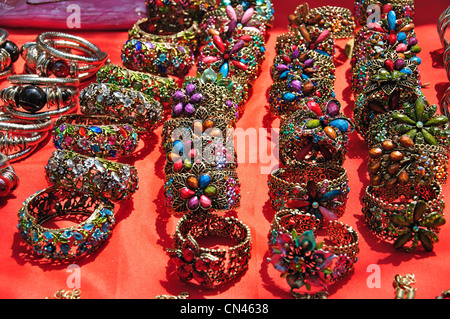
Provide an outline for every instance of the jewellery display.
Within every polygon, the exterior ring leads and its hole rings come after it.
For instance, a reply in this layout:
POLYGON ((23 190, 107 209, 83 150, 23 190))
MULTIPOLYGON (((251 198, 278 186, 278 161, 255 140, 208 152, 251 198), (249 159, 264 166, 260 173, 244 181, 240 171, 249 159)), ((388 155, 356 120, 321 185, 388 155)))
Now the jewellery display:
POLYGON ((121 87, 114 84, 102 83, 92 83, 81 91, 79 99, 81 113, 90 116, 104 115, 116 117, 122 121, 133 125, 139 133, 144 133, 152 130, 162 121, 162 106, 160 102, 138 91, 121 87))
POLYGON ((213 214, 197 216, 184 215, 177 224, 176 231, 174 235, 175 249, 168 249, 172 262, 176 265, 179 278, 183 281, 188 281, 195 280, 195 282, 203 286, 214 288, 242 274, 248 267, 251 249, 251 235, 249 227, 237 219, 232 217, 223 217, 213 214), (197 243, 200 238, 209 236, 218 236, 228 238, 236 241, 236 245, 225 249, 211 249, 202 247, 197 243))
POLYGON ((14 70, 14 64, 18 59, 20 55, 19 49, 16 44, 8 39, 9 34, 5 29, 0 28, 0 79, 1 79, 11 74, 14 70))
POLYGON ((68 149, 83 155, 100 157, 105 158, 115 158, 119 156, 126 156, 131 154, 136 150, 139 140, 138 134, 133 126, 129 124, 125 124, 115 117, 103 116, 87 116, 79 114, 63 115, 55 122, 53 134, 53 141, 57 149, 68 149))
POLYGON ((66 78, 68 77, 77 78, 82 81, 94 76, 97 71, 108 62, 108 54, 102 51, 94 44, 80 37, 69 34, 58 32, 43 32, 38 35, 35 42, 29 42, 24 44, 21 49, 21 54, 26 63, 26 68, 27 72, 36 74, 43 77, 48 77, 52 75, 58 78, 66 78), (75 50, 78 54, 72 53, 66 52, 69 50, 75 50))
POLYGON ((48 188, 40 191, 26 199, 18 214, 19 218, 18 228, 20 234, 32 252, 47 259, 58 260, 72 260, 93 252, 101 246, 109 237, 115 222, 113 211, 114 205, 105 198, 92 196, 87 194, 76 193, 66 196, 57 190, 53 185, 48 188), (89 217, 76 225, 60 228, 48 228, 44 226, 46 222, 59 216, 71 216, 84 215, 89 217))

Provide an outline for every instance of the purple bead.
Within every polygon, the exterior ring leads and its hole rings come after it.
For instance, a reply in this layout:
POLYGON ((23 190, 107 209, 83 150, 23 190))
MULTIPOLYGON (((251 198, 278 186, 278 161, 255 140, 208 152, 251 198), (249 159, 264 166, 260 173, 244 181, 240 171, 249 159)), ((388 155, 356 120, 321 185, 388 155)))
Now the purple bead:
POLYGON ((308 59, 304 62, 304 66, 307 67, 313 66, 312 65, 314 61, 313 60, 313 59, 308 59))
POLYGON ((327 114, 331 116, 335 116, 339 114, 340 107, 339 106, 335 101, 330 101, 327 105, 327 114))
POLYGON ((178 103, 178 104, 174 106, 173 111, 174 114, 176 115, 180 115, 182 113, 183 109, 183 103, 178 103))
POLYGON ((203 96, 201 94, 197 93, 196 93, 192 95, 190 99, 190 102, 195 103, 196 103, 200 102, 203 98, 203 96))
POLYGON ((190 103, 189 103, 185 105, 184 110, 186 114, 191 115, 193 114, 195 110, 192 104, 190 103))
POLYGON ((289 69, 290 68, 286 65, 284 64, 280 64, 276 66, 276 69, 279 71, 285 71, 289 69))
POLYGON ((174 99, 178 101, 184 98, 185 96, 185 94, 181 91, 179 90, 175 92, 173 96, 174 99))
POLYGON ((186 88, 186 94, 188 95, 192 95, 194 93, 195 89, 195 85, 191 83, 187 85, 186 88))
POLYGON ((411 37, 410 39, 409 37, 408 44, 409 46, 413 46, 417 44, 418 42, 418 41, 415 37, 411 37))
POLYGON ((194 196, 190 198, 188 202, 188 207, 190 210, 194 210, 198 207, 200 202, 199 203, 199 198, 196 196, 194 196))
POLYGON ((292 89, 298 92, 301 90, 302 86, 301 82, 298 80, 293 80, 291 83, 291 85, 292 89))
POLYGON ((397 70, 401 70, 404 66, 405 65, 405 61, 404 60, 399 58, 399 59, 396 60, 394 64, 394 68, 397 70))
POLYGON ((296 50, 293 50, 292 57, 293 59, 297 59, 300 55, 300 53, 298 49, 294 49, 296 50))

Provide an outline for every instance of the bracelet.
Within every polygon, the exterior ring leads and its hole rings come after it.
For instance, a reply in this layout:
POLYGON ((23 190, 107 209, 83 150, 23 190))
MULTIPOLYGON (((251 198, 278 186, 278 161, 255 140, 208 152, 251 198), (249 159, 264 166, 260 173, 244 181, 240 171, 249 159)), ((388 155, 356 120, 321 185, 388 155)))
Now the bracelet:
POLYGON ((169 43, 173 45, 179 45, 187 47, 192 51, 195 51, 199 43, 198 39, 199 31, 198 23, 194 21, 190 27, 174 33, 169 33, 165 32, 166 22, 159 20, 159 17, 149 17, 137 21, 132 28, 128 32, 129 40, 135 39, 141 42, 146 42, 169 43))
POLYGON ((349 139, 348 134, 353 132, 353 122, 340 112, 340 102, 334 99, 327 102, 326 107, 322 107, 317 103, 311 101, 307 103, 307 108, 299 109, 282 123, 280 130, 280 159, 283 164, 287 166, 302 166, 312 163, 325 163, 342 165, 345 159, 349 139))
POLYGON ((132 125, 123 123, 115 117, 103 116, 104 115, 88 116, 79 114, 63 115, 55 122, 55 127, 53 133, 53 141, 56 148, 63 150, 70 150, 86 156, 109 158, 116 158, 119 156, 126 156, 132 154, 137 148, 139 141, 139 137, 132 125))
POLYGON ((172 96, 175 91, 178 87, 174 79, 170 77, 163 77, 148 73, 130 70, 120 66, 112 64, 107 64, 98 71, 96 75, 97 83, 115 84, 124 88, 136 90, 141 92, 165 105, 171 102, 172 96))
POLYGON ((450 86, 445 92, 443 96, 440 105, 441 105, 441 109, 440 107, 442 114, 444 114, 448 118, 450 115, 450 86))
POLYGON ((18 226, 19 233, 25 242, 29 245, 30 251, 44 258, 54 260, 71 260, 92 253, 102 245, 109 237, 116 220, 113 213, 114 205, 105 198, 93 197, 86 194, 75 193, 70 196, 62 196, 53 185, 49 187, 40 191, 26 199, 18 214, 19 219, 18 226), (49 228, 42 226, 48 221, 58 216, 85 215, 89 217, 77 225, 61 228, 49 228))
POLYGON ((237 175, 234 170, 227 170, 213 171, 208 169, 204 162, 193 163, 190 173, 166 175, 164 187, 165 203, 169 213, 177 215, 181 214, 192 213, 200 214, 206 212, 234 210, 240 206, 240 183, 237 175))
POLYGON ((404 185, 408 184, 412 186, 419 184, 429 184, 436 180, 444 185, 448 177, 448 164, 449 154, 448 150, 442 147, 415 143, 408 135, 404 135, 393 140, 388 139, 384 140, 381 144, 373 146, 369 151, 369 155, 370 159, 367 168, 370 178, 371 185, 375 187, 382 187, 390 190, 400 185, 404 185))
POLYGON ((30 119, 22 119, 14 117, 10 114, 0 112, 0 131, 9 131, 22 134, 26 133, 43 132, 47 132, 53 128, 53 122, 50 117, 39 119, 32 120, 30 119))
POLYGON ((81 81, 85 80, 91 77, 104 65, 108 62, 108 54, 100 50, 97 46, 83 38, 69 34, 58 32, 43 32, 36 37, 36 42, 30 42, 23 45, 21 51, 22 56, 26 62, 26 70, 30 73, 35 73, 43 77, 47 77, 53 75, 59 78, 64 78, 68 77, 77 78, 81 81), (73 50, 80 54, 70 53, 66 50, 73 50))
POLYGON ((450 23, 450 7, 447 8, 444 12, 443 11, 438 19, 437 28, 440 39, 443 47, 446 48, 449 46, 449 40, 447 40, 446 36, 446 32, 448 27, 450 23))
POLYGON ((7 31, 1 28, 0 29, 0 79, 1 79, 11 74, 14 70, 14 64, 18 59, 20 55, 20 51, 17 45, 13 42, 7 39, 9 35, 7 31))
POLYGON ((185 82, 184 88, 175 91, 173 97, 172 118, 181 118, 179 117, 191 118, 196 114, 198 109, 201 108, 205 111, 207 111, 210 117, 223 117, 233 121, 237 120, 238 112, 238 106, 230 92, 226 87, 213 84, 214 83, 204 83, 196 79, 194 79, 188 82, 185 82))
POLYGON ((0 152, 0 197, 4 197, 8 195, 12 190, 16 189, 19 184, 19 179, 13 167, 11 166, 9 158, 6 154, 0 152))
POLYGON ((450 146, 450 125, 447 116, 437 114, 437 105, 430 105, 424 98, 419 97, 412 103, 403 103, 401 109, 387 112, 376 117, 369 127, 367 137, 369 146, 379 143, 386 139, 391 139, 398 138, 404 134, 411 138, 414 144, 424 144, 449 148, 450 146))
POLYGON ((116 117, 125 123, 132 124, 139 133, 143 133, 151 131, 162 122, 163 112, 161 103, 154 99, 138 91, 121 87, 114 84, 102 83, 92 83, 81 91, 79 100, 81 113, 88 116, 105 115, 116 117))
POLYGON ((347 171, 342 166, 320 165, 311 165, 303 168, 280 168, 271 173, 268 183, 269 189, 269 194, 272 208, 276 211, 287 209, 296 209, 314 216, 320 223, 321 227, 324 219, 329 220, 335 220, 344 214, 349 191, 347 171))
POLYGON ((193 52, 188 46, 184 46, 173 43, 144 42, 134 39, 126 41, 122 49, 122 59, 124 67, 136 71, 156 74, 162 76, 172 75, 178 77, 185 77, 194 64, 194 57, 193 52))
MULTIPOLYGON (((321 290, 327 290, 328 286, 349 275, 354 268, 359 250, 359 235, 353 228, 338 221, 329 221, 326 227, 327 235, 330 239, 332 245, 328 245, 323 242, 318 242, 315 233, 315 229, 306 229, 306 225, 299 223, 293 225, 287 224, 291 227, 286 228, 276 220, 283 217, 278 216, 274 218, 269 236, 269 255, 268 262, 278 271, 282 273, 290 288, 290 292, 295 298, 298 294, 295 289, 306 290, 306 294, 310 294, 312 286, 317 287, 321 290)), ((306 217, 309 221, 310 216, 304 215, 295 217, 298 219, 306 217)), ((288 214, 297 215, 295 211, 288 214)), ((279 213, 284 215, 287 213, 283 211, 279 213)))
POLYGON ((415 8, 414 4, 414 0, 360 0, 354 2, 355 20, 362 26, 367 25, 367 17, 370 16, 371 12, 367 12, 368 6, 371 5, 375 5, 379 6, 380 11, 385 12, 393 11, 400 17, 404 19, 408 19, 412 20, 414 17, 415 8))
POLYGON ((96 157, 89 157, 70 151, 57 150, 53 152, 45 168, 48 180, 59 188, 68 189, 72 192, 79 192, 85 194, 89 194, 94 197, 103 197, 115 202, 129 200, 138 187, 138 182, 137 171, 135 167, 130 165, 110 161, 96 157))
POLYGON ((411 252, 417 248, 419 244, 427 251, 433 251, 434 243, 438 242, 438 235, 440 228, 445 222, 443 215, 445 204, 442 197, 442 190, 439 183, 435 182, 434 183, 412 187, 409 185, 399 185, 393 189, 377 188, 369 185, 363 198, 363 212, 365 219, 365 223, 373 234, 384 241, 393 243, 394 248, 399 249, 403 249, 407 252, 411 252))
POLYGON ((203 286, 210 288, 214 288, 237 277, 243 273, 248 267, 251 251, 251 233, 249 227, 237 219, 232 217, 224 217, 213 214, 208 214, 200 216, 192 216, 184 215, 177 224, 176 231, 174 235, 175 244, 173 249, 167 249, 172 261, 177 266, 177 273, 180 279, 185 282, 193 280, 203 286), (200 238, 204 238, 209 236, 218 236, 231 239, 238 243, 234 246, 225 249, 213 249, 201 247, 197 241, 200 238))
POLYGON ((334 38, 338 39, 341 38, 347 38, 352 36, 355 28, 355 22, 351 11, 347 8, 332 6, 323 6, 312 9, 310 9, 308 3, 300 4, 295 10, 294 13, 288 16, 289 23, 288 27, 289 31, 297 30, 302 25, 309 25, 316 26, 323 29, 326 29, 332 32, 334 38))

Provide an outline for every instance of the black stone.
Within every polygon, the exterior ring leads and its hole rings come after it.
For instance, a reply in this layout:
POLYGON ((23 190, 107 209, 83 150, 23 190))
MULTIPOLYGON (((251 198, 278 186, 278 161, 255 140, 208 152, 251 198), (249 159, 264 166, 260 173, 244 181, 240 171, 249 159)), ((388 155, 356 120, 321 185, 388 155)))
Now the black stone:
POLYGON ((18 59, 20 55, 20 50, 18 46, 16 44, 9 40, 6 40, 2 46, 1 47, 6 50, 9 54, 11 58, 12 63, 16 62, 18 59))
POLYGON ((47 103, 47 96, 44 90, 37 86, 30 85, 22 88, 17 95, 15 102, 17 108, 21 107, 28 112, 35 113, 42 109, 47 103))

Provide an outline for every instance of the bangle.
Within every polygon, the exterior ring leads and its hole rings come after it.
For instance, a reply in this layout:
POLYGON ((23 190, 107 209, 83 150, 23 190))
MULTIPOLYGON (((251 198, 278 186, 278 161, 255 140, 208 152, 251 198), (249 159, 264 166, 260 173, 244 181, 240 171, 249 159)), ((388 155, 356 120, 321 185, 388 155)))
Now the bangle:
POLYGON ((448 175, 448 164, 449 154, 448 150, 442 147, 415 143, 407 134, 393 140, 387 139, 378 145, 374 145, 369 152, 370 159, 367 168, 370 178, 371 185, 375 187, 382 187, 389 190, 401 185, 408 185, 428 184, 436 180, 442 183, 446 182, 448 175))
POLYGON ((53 260, 71 260, 93 252, 101 246, 109 237, 116 220, 113 213, 114 205, 105 198, 95 198, 85 194, 72 194, 72 196, 65 196, 56 190, 54 186, 50 187, 40 191, 26 199, 18 214, 19 218, 18 228, 21 236, 29 246, 31 251, 42 257, 53 260), (71 215, 85 215, 89 217, 77 225, 63 228, 48 228, 43 226, 45 222, 60 216, 69 216, 71 215))
POLYGON ((88 116, 105 115, 116 117, 125 123, 132 124, 139 133, 151 132, 162 120, 163 112, 161 103, 154 99, 138 91, 121 87, 114 84, 102 83, 92 83, 81 91, 79 100, 81 113, 88 116))
POLYGON ((163 77, 148 73, 130 70, 120 66, 112 64, 108 64, 101 68, 96 75, 97 83, 105 83, 114 84, 121 87, 134 90, 139 91, 156 100, 165 105, 170 102, 173 94, 178 87, 174 79, 170 77, 163 77))
POLYGON ((166 22, 159 20, 159 17, 154 17, 152 18, 145 18, 136 22, 132 28, 128 32, 129 40, 134 39, 144 42, 148 42, 167 43, 189 47, 191 51, 195 51, 199 44, 198 41, 199 30, 198 23, 194 21, 191 26, 178 32, 170 33, 165 32, 166 22))
POLYGON ((88 156, 107 158, 116 158, 119 156, 127 156, 133 153, 137 148, 139 141, 139 137, 132 125, 123 123, 115 117, 103 116, 87 116, 79 114, 63 115, 55 122, 55 127, 53 133, 53 141, 56 149, 69 150, 88 156))
POLYGON ((209 117, 221 117, 226 118, 232 121, 236 121, 238 115, 237 111, 238 107, 229 90, 223 86, 216 85, 211 83, 204 83, 196 79, 194 79, 188 82, 185 82, 184 88, 175 91, 173 97, 172 118, 178 118, 182 117, 187 118, 191 118, 196 114, 198 109, 201 108, 208 113, 209 117))
POLYGON ((22 119, 14 117, 10 114, 0 113, 0 131, 8 131, 23 134, 28 133, 43 132, 47 132, 53 128, 53 122, 50 117, 39 119, 32 120, 30 119, 22 119))
POLYGON ((355 28, 355 24, 353 16, 350 10, 346 8, 334 6, 323 6, 312 9, 310 9, 308 3, 300 4, 295 10, 294 13, 288 16, 289 23, 288 27, 289 31, 297 30, 302 25, 309 25, 314 26, 331 31, 334 38, 346 38, 352 36, 355 28))
POLYGON ((156 74, 162 76, 172 75, 178 77, 184 77, 194 65, 194 57, 193 52, 188 46, 184 46, 173 43, 146 42, 142 42, 136 39, 131 39, 126 42, 122 49, 122 59, 124 67, 136 71, 156 74))
POLYGON ((280 168, 271 173, 269 177, 269 194, 272 208, 276 211, 284 209, 295 209, 309 214, 320 221, 321 227, 324 219, 329 220, 334 220, 342 216, 345 212, 345 208, 349 193, 348 178, 346 170, 341 166, 310 165, 304 168, 280 168))
POLYGON ((230 5, 219 7, 215 10, 205 14, 200 26, 204 33, 209 35, 224 34, 229 38, 234 36, 238 36, 247 31, 260 33, 260 34, 264 35, 266 31, 265 19, 252 7, 245 9, 241 3, 233 7, 230 5))
POLYGON ((43 32, 36 37, 36 42, 30 42, 23 45, 21 53, 26 62, 26 70, 30 73, 35 73, 43 77, 47 77, 53 75, 59 78, 64 78, 68 77, 77 78, 81 81, 85 80, 91 77, 104 65, 108 62, 108 54, 100 50, 97 46, 83 38, 69 34, 58 32, 43 32), (68 52, 76 51, 78 54, 68 52))
POLYGON ((248 10, 249 8, 253 8, 256 13, 259 17, 259 19, 262 19, 267 27, 272 27, 274 20, 274 7, 271 0, 250 0, 246 1, 240 0, 220 0, 219 7, 223 7, 230 6, 235 8, 239 5, 243 5, 242 6, 244 10, 248 10))
POLYGON ((0 152, 0 197, 4 197, 6 196, 19 185, 19 179, 14 169, 10 164, 10 158, 5 154, 0 152))
POLYGON ((265 43, 263 38, 260 34, 255 32, 253 35, 248 34, 244 34, 240 36, 227 39, 222 39, 221 34, 214 35, 208 43, 202 48, 197 66, 198 70, 202 72, 209 68, 213 69, 217 74, 221 74, 223 78, 234 77, 245 77, 249 83, 253 83, 257 76, 260 69, 260 64, 264 58, 265 47, 265 43))
POLYGON ((214 288, 237 277, 243 273, 248 267, 251 251, 251 233, 249 227, 237 219, 232 217, 224 217, 213 214, 208 214, 200 216, 183 216, 177 224, 176 231, 174 235, 174 249, 167 249, 172 261, 177 266, 177 273, 180 279, 185 282, 193 280, 203 286, 210 288, 214 288), (201 247, 196 240, 209 236, 218 236, 231 239, 237 242, 237 244, 227 249, 213 249, 201 247))
POLYGON ((46 174, 50 182, 54 184, 58 188, 66 188, 74 192, 79 192, 85 194, 89 194, 94 197, 103 197, 115 202, 129 200, 138 187, 138 182, 137 171, 135 167, 126 164, 118 163, 95 157, 89 157, 70 151, 57 150, 50 157, 46 166, 46 174))
POLYGON ((425 144, 435 146, 441 146, 444 148, 450 148, 450 125, 447 116, 437 114, 437 105, 430 105, 424 98, 420 97, 413 102, 404 102, 401 109, 391 111, 378 115, 369 127, 367 138, 369 145, 378 144, 384 140, 398 138, 403 135, 410 137, 415 144, 425 144))
POLYGON ((450 23, 450 9, 449 7, 445 10, 444 10, 438 19, 437 29, 443 48, 447 48, 449 44, 449 42, 446 37, 446 32, 448 27, 450 23))
POLYGON ((363 200, 363 213, 365 217, 365 222, 370 231, 379 238, 387 242, 393 242, 394 248, 400 249, 401 248, 408 252, 415 250, 420 242, 424 250, 429 251, 433 250, 434 243, 438 242, 438 235, 440 228, 445 222, 443 214, 445 204, 442 197, 442 190, 439 183, 435 182, 430 184, 412 186, 408 185, 403 186, 399 185, 393 189, 377 188, 369 185, 366 190, 363 200))
POLYGON ((200 214, 206 212, 234 210, 240 206, 240 183, 237 175, 234 170, 227 170, 213 171, 208 169, 204 162, 193 163, 190 173, 166 175, 164 188, 165 192, 165 202, 168 212, 176 215, 190 213, 200 214))
POLYGON ((20 55, 20 51, 17 45, 13 42, 7 39, 9 35, 6 30, 0 28, 0 79, 1 79, 11 74, 14 70, 14 64, 18 59, 20 55))
POLYGON ((377 5, 382 13, 393 11, 400 17, 404 19, 408 19, 413 20, 415 11, 414 0, 388 0, 390 1, 382 0, 384 1, 376 0, 360 0, 354 2, 354 6, 355 18, 359 25, 363 26, 367 25, 367 19, 372 12, 368 12, 367 10, 370 5, 377 5))
POLYGON ((320 163, 337 164, 342 165, 345 159, 349 139, 348 134, 353 132, 353 122, 340 112, 340 102, 334 99, 329 101, 324 108, 317 103, 308 101, 306 109, 300 109, 284 121, 280 129, 280 159, 283 164, 287 166, 302 166, 312 163, 320 163))
POLYGON ((401 106, 406 103, 410 104, 414 104, 419 97, 424 98, 423 92, 418 87, 414 90, 397 90, 391 96, 386 95, 382 92, 377 92, 370 95, 367 95, 363 93, 356 96, 355 106, 353 110, 353 120, 356 130, 367 143, 368 137, 368 128, 376 116, 393 110, 401 109, 401 106))
POLYGON ((448 118, 450 115, 450 86, 445 92, 442 98, 441 103, 441 109, 440 107, 442 114, 444 114, 448 118))
MULTIPOLYGON (((299 223, 292 225, 288 222, 289 227, 286 228, 276 220, 283 217, 276 216, 272 224, 271 230, 269 234, 269 255, 268 262, 272 264, 276 270, 282 273, 282 277, 285 277, 290 289, 290 293, 295 297, 299 294, 296 289, 305 289, 309 295, 312 286, 321 288, 326 291, 329 285, 334 283, 343 278, 351 273, 357 260, 357 255, 359 251, 359 235, 353 228, 338 221, 329 221, 325 228, 330 239, 330 245, 318 241, 315 234, 315 229, 306 229, 306 225, 299 223)), ((295 218, 309 219, 311 217, 301 214, 295 218)), ((289 213, 293 215, 299 214, 295 212, 289 213)), ((286 214, 284 211, 279 214, 286 214)))

